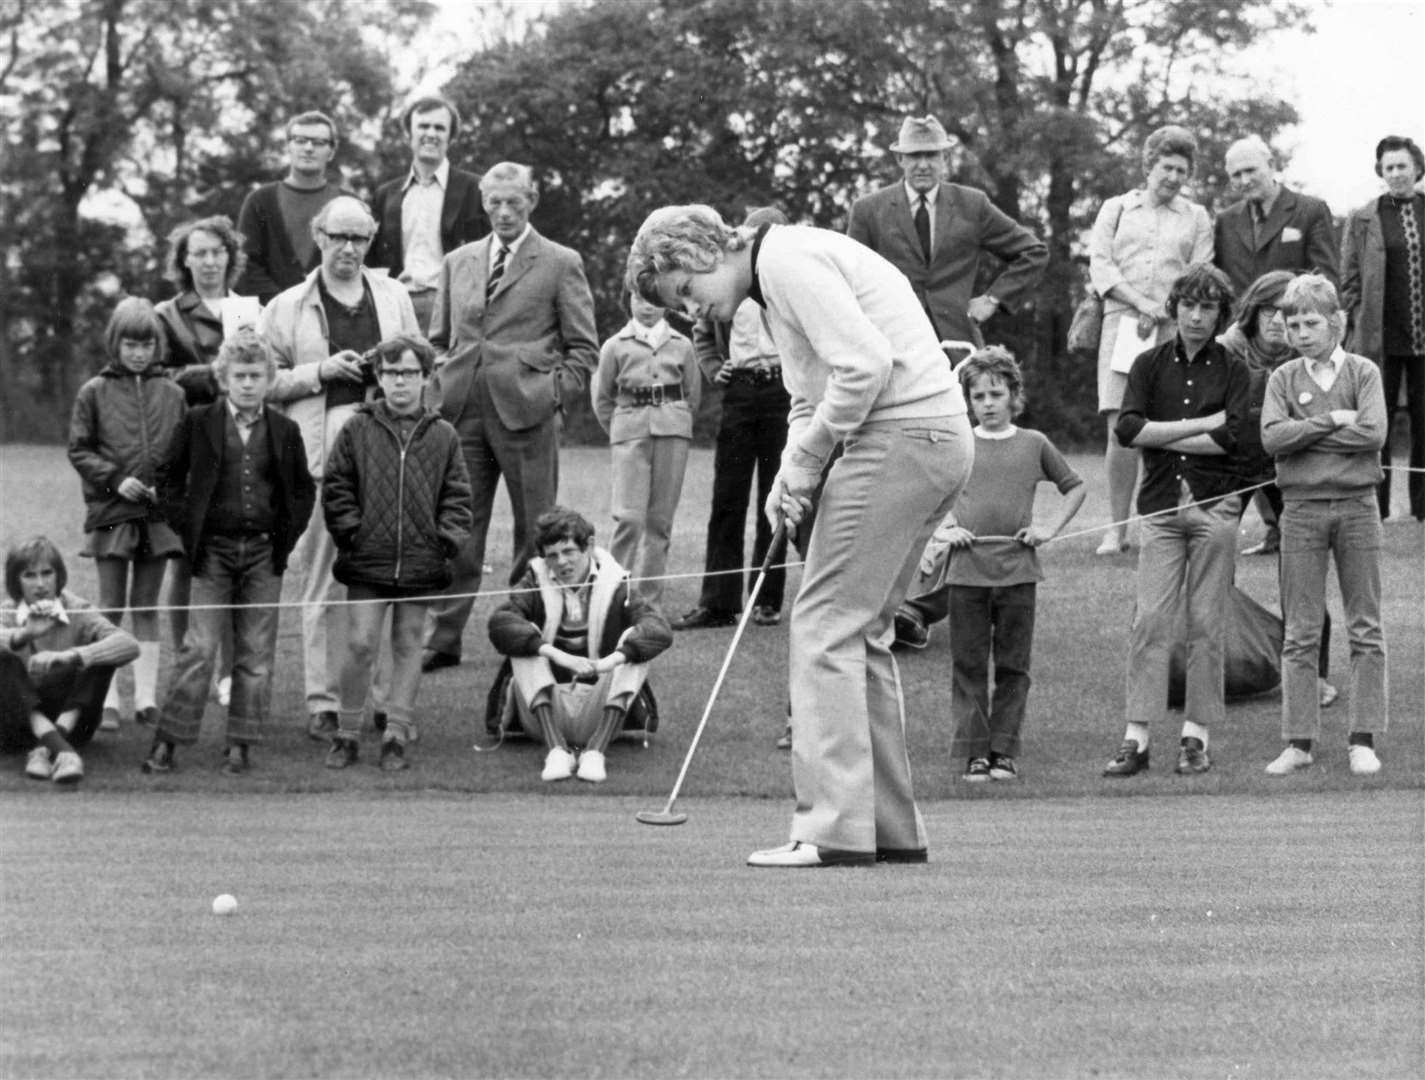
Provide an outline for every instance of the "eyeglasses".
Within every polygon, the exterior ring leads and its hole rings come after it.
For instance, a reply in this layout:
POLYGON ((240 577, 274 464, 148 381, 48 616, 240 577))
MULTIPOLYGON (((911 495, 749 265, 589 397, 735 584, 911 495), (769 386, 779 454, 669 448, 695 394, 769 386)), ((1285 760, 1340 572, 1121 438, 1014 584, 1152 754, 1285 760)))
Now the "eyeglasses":
POLYGON ((289 143, 294 146, 305 148, 325 148, 332 145, 332 140, 328 138, 317 138, 299 135, 289 137, 289 143))
POLYGON ((422 377, 423 371, 419 368, 404 368, 398 369, 384 368, 379 371, 380 378, 387 378, 397 382, 414 381, 422 377))
POLYGON ((349 243, 355 247, 360 247, 369 243, 372 235, 366 234, 342 233, 332 232, 322 229, 322 233, 326 238, 339 246, 349 243))

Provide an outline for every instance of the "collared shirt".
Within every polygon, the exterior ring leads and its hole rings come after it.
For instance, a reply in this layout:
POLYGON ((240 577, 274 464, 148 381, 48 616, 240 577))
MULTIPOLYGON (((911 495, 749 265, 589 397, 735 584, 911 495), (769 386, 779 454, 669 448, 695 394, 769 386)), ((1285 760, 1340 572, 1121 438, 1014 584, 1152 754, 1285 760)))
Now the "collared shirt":
POLYGON ((1217 499, 1240 487, 1243 463, 1237 452, 1238 433, 1250 412, 1250 370, 1214 340, 1206 343, 1190 361, 1176 337, 1139 356, 1130 371, 1115 434, 1121 445, 1130 446, 1148 422, 1167 422, 1204 417, 1224 410, 1226 420, 1207 435, 1225 451, 1224 456, 1187 453, 1156 447, 1142 447, 1144 471, 1138 502, 1139 514, 1157 513, 1181 504, 1184 483, 1195 500, 1217 499))
POLYGON ((441 218, 450 169, 449 159, 444 159, 429 180, 422 181, 413 167, 403 190, 402 215, 403 268, 400 280, 412 293, 436 288, 444 255, 441 242, 441 218))
MULTIPOLYGON (((59 598, 51 598, 51 604, 50 617, 60 624, 66 625, 70 624, 70 618, 59 598)), ((15 609, 15 617, 18 625, 22 626, 32 617, 32 608, 22 600, 15 609)))
MULTIPOLYGON (((937 202, 939 189, 941 185, 938 183, 923 195, 929 218, 929 231, 933 255, 936 228, 937 202)), ((912 220, 917 211, 922 194, 911 187, 909 183, 904 184, 909 202, 912 220)))
POLYGON ((780 368, 780 359, 777 348, 760 307, 750 298, 742 302, 734 314, 728 334, 728 356, 736 367, 761 367, 780 368))
POLYGON ((1339 343, 1325 360, 1307 360, 1306 364, 1308 373, 1314 382, 1320 387, 1323 392, 1331 389, 1335 382, 1345 358, 1345 353, 1339 343))
POLYGON ((253 430, 262 418, 262 409, 260 405, 250 414, 243 414, 229 398, 227 402, 229 411, 243 445, 247 445, 253 430))
POLYGON ((531 227, 527 225, 522 233, 512 241, 508 242, 503 241, 497 236, 492 236, 492 242, 490 246, 490 253, 489 270, 492 271, 497 261, 502 245, 507 252, 506 270, 508 270, 508 260, 514 256, 521 245, 529 235, 531 227))

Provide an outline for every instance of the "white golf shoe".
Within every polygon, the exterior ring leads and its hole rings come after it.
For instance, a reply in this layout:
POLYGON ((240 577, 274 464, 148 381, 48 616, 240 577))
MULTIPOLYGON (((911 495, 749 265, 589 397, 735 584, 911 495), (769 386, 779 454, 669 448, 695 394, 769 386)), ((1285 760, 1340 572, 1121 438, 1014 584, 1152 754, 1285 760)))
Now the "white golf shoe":
POLYGON ((1288 745, 1279 756, 1266 766, 1265 771, 1268 775, 1279 776, 1288 775, 1313 765, 1313 756, 1308 752, 1293 746, 1288 745))
POLYGON ((567 779, 574 775, 576 760, 574 755, 568 750, 562 747, 553 747, 548 752, 541 775, 541 779, 546 782, 553 782, 567 779))
POLYGON ((23 774, 32 779, 41 780, 49 780, 53 770, 53 765, 50 752, 45 746, 37 745, 29 752, 23 774))
POLYGON ((585 750, 579 755, 577 773, 577 777, 582 780, 593 783, 603 783, 607 778, 605 754, 597 750, 585 750))
POLYGON ((1351 745, 1348 750, 1349 767, 1352 774, 1357 775, 1373 775, 1379 773, 1382 767, 1382 763, 1374 748, 1370 746, 1360 745, 1351 745))

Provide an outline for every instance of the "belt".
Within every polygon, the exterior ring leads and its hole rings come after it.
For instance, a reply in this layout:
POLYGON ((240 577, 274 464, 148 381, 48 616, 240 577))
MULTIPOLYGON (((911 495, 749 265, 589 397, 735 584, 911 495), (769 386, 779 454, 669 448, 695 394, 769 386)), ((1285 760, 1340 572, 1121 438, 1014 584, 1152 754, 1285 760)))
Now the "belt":
POLYGON ((631 399, 631 404, 635 406, 652 406, 684 400, 683 386, 680 382, 636 387, 626 387, 623 392, 631 399))
POLYGON ((729 374, 728 383, 745 382, 755 385, 763 385, 774 382, 780 383, 780 369, 769 369, 771 370, 747 368, 748 369, 735 369, 729 374))

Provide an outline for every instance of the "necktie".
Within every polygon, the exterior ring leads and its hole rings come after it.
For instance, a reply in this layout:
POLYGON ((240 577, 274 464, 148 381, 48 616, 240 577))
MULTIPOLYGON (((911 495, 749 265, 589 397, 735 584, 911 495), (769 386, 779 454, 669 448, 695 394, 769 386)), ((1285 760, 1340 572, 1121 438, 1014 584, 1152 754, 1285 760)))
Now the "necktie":
POLYGON ((1251 202, 1250 206, 1251 212, 1252 234, 1254 246, 1260 246, 1266 215, 1263 205, 1259 202, 1251 202))
POLYGON ((504 274, 509 249, 501 243, 498 251, 495 263, 487 283, 485 300, 488 304, 504 274))
POLYGON ((930 223, 926 196, 922 193, 919 198, 917 208, 914 215, 914 226, 924 258, 929 261, 931 254, 930 223))
POLYGON ((1409 280, 1411 343, 1413 353, 1418 356, 1425 351, 1425 271, 1422 267, 1422 248, 1419 225, 1415 213, 1414 198, 1395 202, 1406 244, 1407 267, 1409 280))

